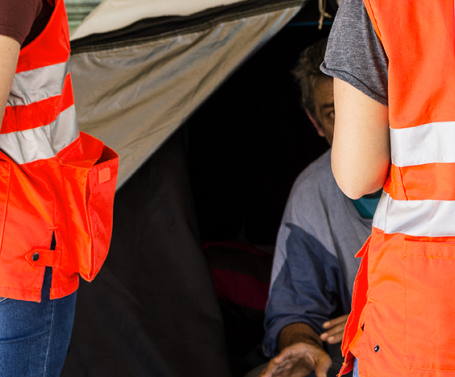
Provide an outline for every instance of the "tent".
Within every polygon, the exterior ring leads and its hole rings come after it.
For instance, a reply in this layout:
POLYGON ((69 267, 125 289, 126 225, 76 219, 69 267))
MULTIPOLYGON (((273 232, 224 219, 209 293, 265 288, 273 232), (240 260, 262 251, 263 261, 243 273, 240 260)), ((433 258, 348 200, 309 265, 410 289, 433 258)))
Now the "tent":
POLYGON ((239 376, 246 370, 227 349, 222 316, 201 246, 201 235, 204 240, 245 238, 256 244, 272 244, 287 195, 293 180, 301 170, 328 146, 303 124, 307 121, 299 110, 298 91, 288 72, 302 48, 328 33, 328 26, 318 31, 318 1, 309 1, 307 13, 301 11, 305 0, 199 0, 195 1, 161 0, 105 0, 89 14, 72 35, 72 75, 80 129, 99 138, 119 153, 121 161, 114 213, 114 229, 110 253, 98 277, 90 284, 81 281, 72 338, 62 376, 124 377, 239 376), (281 93, 263 94, 279 86, 284 76, 286 84, 281 93), (293 111, 287 110, 291 96, 293 111), (282 158, 296 163, 282 164, 282 158), (262 183, 267 190, 256 190, 262 183), (287 56, 286 45, 292 53, 287 56))

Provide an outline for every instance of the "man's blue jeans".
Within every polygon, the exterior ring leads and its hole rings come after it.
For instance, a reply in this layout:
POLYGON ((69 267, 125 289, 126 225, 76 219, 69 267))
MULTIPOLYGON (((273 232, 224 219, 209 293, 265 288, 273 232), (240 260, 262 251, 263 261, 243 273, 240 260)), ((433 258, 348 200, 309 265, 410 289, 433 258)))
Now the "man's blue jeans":
POLYGON ((353 377, 359 377, 358 368, 358 361, 355 357, 354 362, 354 364, 353 377))
POLYGON ((52 273, 52 269, 48 267, 45 273, 41 299, 41 303, 23 301, 4 298, 0 298, 0 376, 5 377, 59 377, 68 349, 73 324, 76 300, 76 292, 61 299, 49 300, 52 273))

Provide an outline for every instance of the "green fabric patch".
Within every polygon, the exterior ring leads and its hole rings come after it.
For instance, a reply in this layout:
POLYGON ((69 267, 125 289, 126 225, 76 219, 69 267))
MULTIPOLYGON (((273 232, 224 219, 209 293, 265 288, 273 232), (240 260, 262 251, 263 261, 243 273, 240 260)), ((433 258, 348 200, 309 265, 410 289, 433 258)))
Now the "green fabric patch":
POLYGON ((373 194, 366 195, 357 200, 351 200, 353 203, 356 209, 362 218, 367 219, 372 219, 380 198, 382 194, 382 189, 377 192, 373 194))

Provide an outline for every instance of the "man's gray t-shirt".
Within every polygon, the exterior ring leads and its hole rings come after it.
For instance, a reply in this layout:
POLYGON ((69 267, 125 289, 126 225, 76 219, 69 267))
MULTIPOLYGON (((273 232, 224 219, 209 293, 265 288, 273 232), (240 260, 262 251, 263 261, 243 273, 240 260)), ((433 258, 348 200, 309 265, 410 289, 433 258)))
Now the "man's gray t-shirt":
POLYGON ((388 105, 388 89, 387 85, 388 77, 388 60, 381 43, 374 29, 362 0, 343 0, 337 14, 329 36, 325 59, 321 66, 321 70, 326 74, 340 79, 350 84, 381 104, 388 105))
MULTIPOLYGON (((344 195, 336 184, 331 167, 331 155, 329 150, 305 169, 298 177, 291 191, 279 231, 273 265, 270 293, 266 309, 265 322, 266 333, 264 341, 265 354, 271 357, 277 354, 276 344, 278 336, 282 328, 292 323, 305 323, 310 326, 319 334, 325 331, 322 325, 328 320, 349 313, 351 305, 352 286, 361 260, 354 257, 371 233, 372 220, 362 218, 349 198, 344 195)), ((327 345, 330 356, 341 362, 340 345, 331 346, 327 345)))

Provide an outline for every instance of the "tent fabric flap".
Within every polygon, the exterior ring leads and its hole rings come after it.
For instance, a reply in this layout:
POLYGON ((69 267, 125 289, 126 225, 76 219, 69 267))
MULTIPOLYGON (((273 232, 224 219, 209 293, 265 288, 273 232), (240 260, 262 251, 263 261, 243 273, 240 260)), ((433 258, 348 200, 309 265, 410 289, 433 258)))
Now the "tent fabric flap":
MULTIPOLYGON (((190 1, 182 0, 177 1, 161 0, 137 0, 133 1, 117 0, 105 0, 93 11, 90 14, 72 35, 72 39, 79 39, 95 33, 97 34, 104 33, 128 26, 145 17, 152 18, 174 15, 187 16, 207 9, 230 4, 246 0, 194 0, 190 1)), ((71 0, 66 1, 71 3, 71 0)))
POLYGON ((122 186, 125 182, 226 78, 239 65, 281 29, 301 8, 303 0, 269 1, 247 1, 214 9, 211 18, 203 17, 204 22, 198 24, 193 21, 186 28, 184 22, 180 28, 154 35, 151 27, 149 37, 143 22, 139 29, 129 29, 124 40, 118 32, 113 42, 105 43, 78 44, 73 50, 72 69, 76 106, 81 129, 102 140, 120 155, 120 165, 118 187, 122 186))

